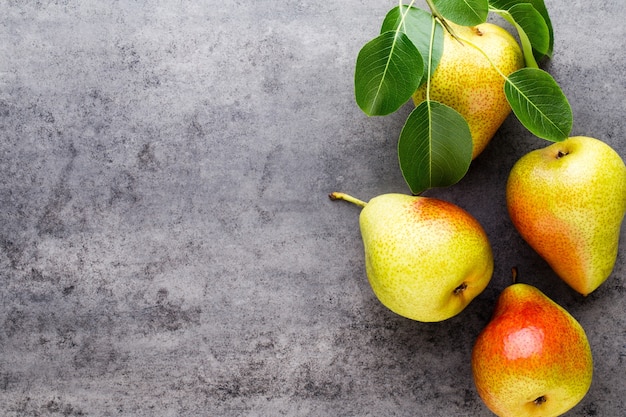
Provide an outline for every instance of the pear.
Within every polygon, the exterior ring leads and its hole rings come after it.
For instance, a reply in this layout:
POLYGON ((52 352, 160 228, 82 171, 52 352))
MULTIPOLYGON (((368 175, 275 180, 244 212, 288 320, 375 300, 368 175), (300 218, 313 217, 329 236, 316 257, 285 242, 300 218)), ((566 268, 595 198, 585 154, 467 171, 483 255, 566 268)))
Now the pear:
POLYGON ((506 191, 507 206, 512 223, 526 242, 548 263, 558 276, 579 293, 587 295, 596 289, 610 276, 616 261, 622 220, 626 211, 626 168, 622 159, 609 145, 597 139, 580 136, 572 137, 526 154, 514 165, 509 175, 506 191))
POLYGON ((331 199, 343 199, 363 207, 359 219, 365 254, 366 273, 374 293, 384 306, 403 317, 422 322, 439 322, 454 316, 463 310, 489 283, 493 270, 493 255, 487 236, 479 222, 466 211, 451 203, 433 198, 400 194, 384 194, 373 198, 367 203, 343 193, 331 193, 331 199))
MULTIPOLYGON (((507 75, 524 67, 524 60, 522 52, 516 40, 503 28, 490 22, 471 27, 461 26, 448 22, 457 38, 444 30, 443 52, 439 63, 430 80, 430 99, 445 104, 459 112, 468 123, 473 142, 473 150, 472 159, 476 158, 485 148, 512 110, 504 94, 504 79, 502 74, 507 75)), ((426 82, 413 94, 413 101, 417 106, 426 99, 426 82)))
POLYGON ((533 286, 518 283, 505 288, 498 299, 492 319, 479 335, 473 348, 471 362, 474 380, 478 393, 490 410, 500 417, 552 417, 561 415, 581 401, 588 391, 592 382, 593 366, 592 354, 584 329, 568 312, 533 286))

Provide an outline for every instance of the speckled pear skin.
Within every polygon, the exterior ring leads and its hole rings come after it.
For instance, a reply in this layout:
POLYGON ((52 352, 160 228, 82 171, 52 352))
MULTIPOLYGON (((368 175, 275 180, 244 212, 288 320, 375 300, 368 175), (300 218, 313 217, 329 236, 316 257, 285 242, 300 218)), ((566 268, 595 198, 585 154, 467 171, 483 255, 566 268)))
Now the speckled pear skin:
MULTIPOLYGON (((503 90, 505 81, 484 55, 474 47, 459 42, 444 30, 443 55, 431 79, 430 99, 447 105, 458 111, 468 122, 474 145, 472 159, 476 158, 485 148, 511 111, 503 90)), ((524 59, 518 43, 506 30, 494 24, 485 23, 472 27, 460 26, 450 23, 454 31, 461 39, 465 39, 482 49, 496 66, 506 75, 524 67, 524 59)), ((414 105, 419 105, 426 97, 426 83, 413 94, 414 105)))
POLYGON ((472 370, 477 391, 490 410, 500 417, 553 417, 560 416, 581 401, 589 390, 592 381, 593 367, 592 353, 584 329, 568 312, 534 287, 526 284, 518 283, 505 288, 499 297, 492 319, 478 336, 472 351, 472 370))
POLYGON ((541 149, 535 150, 522 157, 511 170, 507 184, 507 206, 512 222, 523 238, 539 255, 545 259, 558 276, 579 293, 587 295, 599 287, 610 276, 616 261, 621 226, 626 210, 626 168, 622 159, 610 146, 597 139, 579 136, 570 138, 541 149))
POLYGON ((437 322, 455 316, 465 308, 471 300, 481 293, 490 281, 493 270, 493 255, 487 236, 478 221, 467 212, 454 204, 438 199, 400 194, 384 194, 370 200, 360 214, 360 225, 364 245, 367 276, 374 293, 385 306, 399 315, 422 322, 437 322))

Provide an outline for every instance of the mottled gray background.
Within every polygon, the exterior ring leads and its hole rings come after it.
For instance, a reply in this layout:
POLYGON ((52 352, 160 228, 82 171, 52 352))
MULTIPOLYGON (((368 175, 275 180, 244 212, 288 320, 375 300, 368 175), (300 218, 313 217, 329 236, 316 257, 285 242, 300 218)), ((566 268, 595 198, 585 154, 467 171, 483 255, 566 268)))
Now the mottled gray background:
MULTIPOLYGON (((586 300, 569 289, 516 234, 505 211, 504 186, 509 169, 524 153, 547 144, 526 132, 513 117, 507 120, 486 151, 473 164, 468 175, 453 188, 428 192, 466 208, 483 223, 494 247, 495 271, 491 285, 461 315, 440 324, 422 324, 396 316, 377 303, 365 279, 357 206, 328 201, 327 194, 337 189, 367 199, 385 192, 408 192, 396 162, 396 139, 411 106, 385 118, 366 118, 353 101, 354 60, 361 46, 375 35, 385 14, 397 2, 376 0, 310 1, 39 0, 1 0, 0 17, 0 415, 9 416, 490 416, 472 386, 469 358, 474 339, 488 321, 497 295, 511 280, 510 267, 518 265, 522 281, 534 284, 570 311, 585 327, 595 356, 595 378, 589 394, 568 416, 615 416, 626 414, 626 340, 624 307, 626 246, 622 246, 613 276, 586 300)), ((554 58, 547 66, 570 99, 575 117, 573 133, 599 137, 626 156, 625 10, 623 1, 546 0, 556 32, 554 58)))

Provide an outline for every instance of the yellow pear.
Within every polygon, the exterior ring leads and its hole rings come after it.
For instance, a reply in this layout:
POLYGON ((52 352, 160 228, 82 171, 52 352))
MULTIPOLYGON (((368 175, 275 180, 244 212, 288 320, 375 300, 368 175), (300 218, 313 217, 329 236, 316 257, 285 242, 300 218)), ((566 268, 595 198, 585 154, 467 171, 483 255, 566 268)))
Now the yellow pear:
MULTIPOLYGON (((458 38, 454 38, 444 29, 443 52, 439 63, 430 80, 430 99, 445 104, 459 112, 468 122, 473 142, 473 160, 482 152, 511 111, 504 93, 504 78, 497 70, 507 75, 524 67, 523 54, 516 40, 503 28, 490 22, 471 27, 461 26, 448 22, 458 38)), ((419 105, 426 97, 426 83, 413 94, 414 105, 419 105)))
POLYGON ((507 182, 506 195, 508 209, 512 222, 523 238, 539 255, 545 259, 558 276, 579 293, 587 295, 599 287, 610 276, 616 261, 621 225, 626 209, 626 168, 622 159, 609 145, 597 139, 580 136, 570 138, 530 152, 521 158, 512 168, 507 182))
POLYGON ((505 288, 498 299, 492 319, 478 336, 472 352, 472 369, 476 387, 485 404, 499 417, 553 417, 560 416, 581 401, 589 390, 592 381, 593 361, 590 346, 583 328, 567 311, 546 296, 536 288, 522 283, 518 283, 505 288))
POLYGON ((366 273, 373 291, 382 304, 399 315, 422 322, 433 322, 445 320, 460 313, 489 283, 493 270, 493 255, 487 236, 478 221, 467 212, 454 204, 438 199, 400 194, 383 194, 372 199, 367 203, 342 193, 331 193, 331 199, 343 199, 363 207, 360 216, 360 226, 365 252, 366 273))

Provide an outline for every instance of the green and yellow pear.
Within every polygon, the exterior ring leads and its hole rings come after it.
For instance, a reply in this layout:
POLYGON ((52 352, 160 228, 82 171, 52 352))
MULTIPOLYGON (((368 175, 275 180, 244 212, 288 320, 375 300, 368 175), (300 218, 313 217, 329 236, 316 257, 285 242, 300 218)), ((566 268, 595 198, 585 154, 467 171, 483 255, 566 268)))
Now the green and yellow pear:
POLYGON ((593 361, 590 346, 583 328, 568 312, 533 286, 518 283, 505 288, 499 297, 491 320, 479 335, 473 348, 471 362, 474 380, 478 393, 489 409, 499 417, 553 417, 560 416, 580 402, 589 390, 592 381, 593 361))
MULTIPOLYGON (((514 37, 502 27, 491 23, 485 23, 475 26, 461 26, 448 22, 457 38, 444 30, 443 52, 439 63, 430 80, 430 99, 452 107, 462 115, 468 123, 473 142, 473 160, 482 152, 510 113, 511 108, 504 94, 504 79, 502 74, 507 75, 525 66, 522 52, 514 37)), ((426 99, 427 87, 426 82, 413 94, 413 100, 416 106, 426 99)))
POLYGON ((439 322, 454 316, 463 310, 489 283, 493 270, 493 257, 491 247, 485 232, 479 222, 465 210, 449 202, 433 198, 390 193, 377 196, 366 203, 343 193, 331 193, 331 199, 343 199, 363 207, 359 219, 365 254, 366 273, 374 293, 383 305, 399 315, 421 322, 439 322))
POLYGON ((622 159, 609 145, 597 139, 582 136, 578 136, 532 151, 521 158, 513 167, 509 175, 506 191, 507 206, 512 222, 524 240, 548 263, 558 276, 579 293, 587 295, 599 287, 610 275, 616 262, 622 221, 626 212, 626 168, 622 159))

